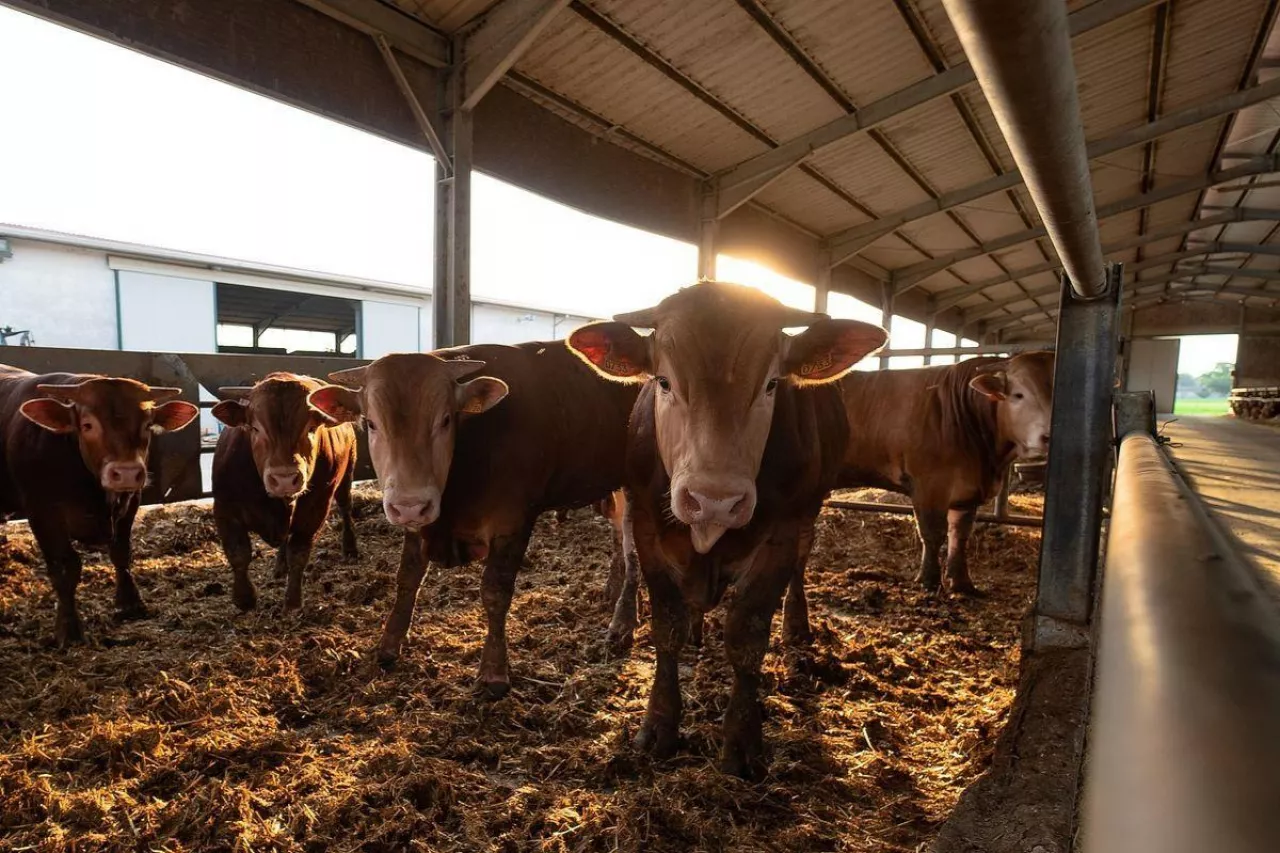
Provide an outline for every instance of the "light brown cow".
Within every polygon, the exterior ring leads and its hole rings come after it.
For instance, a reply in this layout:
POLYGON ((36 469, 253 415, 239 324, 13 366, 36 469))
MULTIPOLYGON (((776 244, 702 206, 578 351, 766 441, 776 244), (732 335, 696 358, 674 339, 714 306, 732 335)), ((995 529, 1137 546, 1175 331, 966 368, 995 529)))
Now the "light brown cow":
POLYGON ((634 540, 652 604, 652 633, 657 652, 655 679, 637 745, 662 758, 675 752, 682 709, 677 660, 687 635, 689 608, 703 612, 716 605, 731 583, 736 588, 725 619, 725 645, 735 680, 724 722, 723 769, 751 777, 763 768, 762 718, 757 696, 770 623, 796 566, 801 531, 812 524, 844 458, 849 426, 833 381, 886 340, 883 329, 792 309, 757 291, 735 285, 705 282, 681 290, 652 309, 618 317, 618 322, 589 324, 570 335, 570 346, 606 376, 644 384, 631 417, 626 479, 634 540), (806 331, 791 337, 782 330, 803 325, 806 331), (639 336, 631 327, 653 328, 649 337, 639 336))
POLYGON ((333 381, 360 387, 358 391, 333 386, 312 394, 312 403, 341 422, 365 417, 371 458, 383 487, 386 518, 406 531, 395 603, 384 627, 377 655, 384 665, 396 661, 411 624, 417 592, 428 560, 447 567, 484 560, 481 595, 489 626, 478 673, 482 690, 497 698, 510 689, 505 623, 517 576, 537 516, 546 510, 585 506, 604 498, 621 485, 626 443, 626 423, 637 389, 603 380, 556 341, 509 346, 476 345, 424 354, 392 354, 364 367, 332 374, 333 381))
MULTIPOLYGON (((850 373, 839 383, 852 433, 838 484, 841 488, 878 487, 910 496, 923 546, 918 581, 928 589, 938 589, 942 582, 941 549, 947 539, 946 574, 953 592, 975 593, 967 564, 967 544, 978 508, 997 494, 1008 468, 1015 458, 1041 458, 1047 454, 1050 435, 1054 354, 1033 352, 1006 358, 979 357, 951 365, 916 369, 850 373)), ((794 641, 805 639, 809 633, 800 571, 787 601, 787 631, 794 641)))
POLYGON ((0 518, 11 513, 24 513, 44 557, 57 598, 55 637, 60 646, 84 640, 75 600, 82 564, 74 542, 107 546, 116 572, 115 602, 120 619, 140 618, 147 613, 131 573, 131 529, 147 479, 147 465, 151 440, 156 434, 184 428, 199 414, 196 405, 174 399, 182 392, 176 388, 151 387, 130 379, 66 373, 38 375, 0 364, 0 518))
POLYGON ((241 610, 253 609, 258 598, 248 570, 252 560, 251 531, 277 549, 276 577, 288 576, 283 609, 292 611, 302 605, 302 581, 315 541, 335 500, 343 521, 342 554, 349 561, 359 556, 351 513, 351 491, 356 459, 356 436, 352 424, 338 424, 308 403, 310 394, 326 385, 312 377, 273 372, 252 387, 223 387, 217 392, 224 399, 213 408, 213 415, 229 427, 219 438, 213 460, 214 515, 222 547, 233 570, 233 603, 241 610))

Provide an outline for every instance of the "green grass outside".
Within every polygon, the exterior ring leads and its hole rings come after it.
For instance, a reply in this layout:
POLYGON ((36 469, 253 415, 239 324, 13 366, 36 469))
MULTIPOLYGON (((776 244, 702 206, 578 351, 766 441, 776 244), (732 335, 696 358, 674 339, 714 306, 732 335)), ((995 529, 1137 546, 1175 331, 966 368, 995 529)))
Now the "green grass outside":
POLYGON ((1179 397, 1175 399, 1174 413, 1189 415, 1223 415, 1229 413, 1230 409, 1228 401, 1225 397, 1217 398, 1179 397))

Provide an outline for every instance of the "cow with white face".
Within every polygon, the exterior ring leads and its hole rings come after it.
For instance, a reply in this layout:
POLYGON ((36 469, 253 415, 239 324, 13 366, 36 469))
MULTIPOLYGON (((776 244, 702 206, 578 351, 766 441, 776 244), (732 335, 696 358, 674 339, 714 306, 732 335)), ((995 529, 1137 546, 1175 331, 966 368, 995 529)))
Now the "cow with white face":
POLYGON ((1054 355, 1047 352, 1031 352, 1014 356, 1003 363, 977 375, 970 382, 969 386, 996 404, 997 442, 1013 444, 1015 457, 1026 460, 1047 458, 1051 431, 1054 355))
POLYGON ((885 331, 872 325, 791 309, 751 288, 706 281, 679 291, 654 308, 584 327, 571 334, 568 345, 605 376, 644 385, 631 416, 626 478, 635 546, 652 601, 653 635, 659 658, 646 718, 636 743, 662 757, 676 748, 681 710, 677 660, 688 631, 688 610, 705 611, 717 605, 730 583, 736 587, 725 621, 725 646, 734 671, 734 687, 725 719, 722 765, 726 771, 751 777, 763 769, 762 722, 757 696, 770 622, 796 566, 801 536, 816 518, 845 453, 849 430, 834 380, 886 342, 885 331), (792 336, 783 330, 801 327, 805 330, 792 336), (633 327, 654 330, 643 337, 633 327))

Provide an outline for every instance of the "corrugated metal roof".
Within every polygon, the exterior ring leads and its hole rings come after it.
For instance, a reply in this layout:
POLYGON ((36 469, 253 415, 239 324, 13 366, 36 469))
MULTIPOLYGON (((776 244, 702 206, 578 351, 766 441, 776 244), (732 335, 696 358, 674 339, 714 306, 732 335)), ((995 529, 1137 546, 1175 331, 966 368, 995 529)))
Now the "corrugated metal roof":
POLYGON ((498 0, 384 0, 389 4, 397 7, 409 14, 446 32, 452 32, 495 5, 498 0))
MULTIPOLYGON (((578 0, 552 22, 517 65, 519 72, 599 117, 587 121, 559 102, 556 111, 600 134, 602 121, 626 130, 618 140, 654 157, 656 148, 707 173, 720 172, 845 114, 842 102, 861 109, 966 59, 939 0, 653 0, 578 0), (589 23, 598 14, 609 26, 589 23)), ((932 195, 966 190, 1015 165, 979 87, 971 85, 884 121, 873 133, 855 133, 816 150, 806 163, 822 180, 800 170, 789 170, 755 197, 758 203, 813 232, 828 235, 928 202, 932 195)), ((1270 0, 1175 0, 1158 13, 1156 4, 1078 36, 1073 43, 1086 139, 1097 140, 1141 126, 1150 119, 1235 92, 1258 43, 1270 0), (1158 20, 1168 24, 1163 43, 1157 36, 1158 20), (1152 103, 1153 70, 1162 74, 1152 103)), ((932 257, 944 258, 1037 226, 1040 219, 1022 186, 907 222, 860 251, 862 258, 892 273, 932 257)), ((1212 160, 1228 122, 1220 117, 1151 142, 1151 173, 1146 176, 1146 144, 1111 153, 1091 163, 1095 201, 1106 206, 1234 163, 1212 160)), ((1046 263, 1048 240, 1022 242, 988 255, 965 258, 915 284, 934 294, 1046 263)), ((1177 225, 1199 215, 1200 192, 1100 220, 1103 245, 1132 241, 1141 231, 1177 225)), ((1280 136, 1280 113, 1274 105, 1258 105, 1233 122, 1226 150, 1258 154, 1272 151, 1280 136)), ((1055 281, 1048 271, 994 286, 959 303, 973 307, 1055 281)), ((1248 241, 1274 239, 1272 223, 1241 223, 1200 232, 1196 237, 1248 241)), ((437 21, 463 3, 484 6, 489 0, 396 0, 415 14, 437 21)), ((1188 237, 1176 234, 1113 254, 1128 262, 1178 251, 1188 237)), ((1204 202, 1280 206, 1280 190, 1204 194, 1204 202)), ((1089 0, 1068 0, 1073 12, 1089 0)))

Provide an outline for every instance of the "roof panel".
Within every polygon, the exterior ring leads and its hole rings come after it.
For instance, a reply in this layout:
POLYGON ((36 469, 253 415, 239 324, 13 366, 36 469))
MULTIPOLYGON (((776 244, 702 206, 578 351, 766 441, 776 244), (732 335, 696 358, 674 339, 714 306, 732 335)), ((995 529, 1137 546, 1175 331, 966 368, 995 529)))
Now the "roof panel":
POLYGON ((933 71, 891 0, 863 0, 853 3, 843 0, 764 0, 764 5, 807 53, 849 94, 856 105, 862 107, 932 75, 933 71))
POLYGON ((971 185, 992 176, 990 167, 950 99, 946 98, 936 100, 884 124, 881 129, 886 137, 936 191, 942 193, 971 185))
POLYGON ((865 135, 855 135, 815 152, 810 162, 830 178, 846 189, 879 216, 926 200, 930 197, 912 181, 885 151, 865 135))
POLYGON ((758 195, 757 200, 781 214, 820 234, 826 234, 869 221, 867 217, 841 197, 799 170, 791 170, 783 175, 758 195))
POLYGON ((1016 164, 995 118, 978 85, 975 83, 961 90, 958 94, 967 105, 980 131, 991 147, 1004 172, 1012 171, 1016 168, 1016 164))
POLYGON ((642 4, 623 0, 592 0, 592 8, 607 17, 721 101, 781 142, 844 115, 846 111, 767 34, 734 0, 701 0, 695 4, 680 0, 651 0, 642 4))
POLYGON ((918 245, 935 256, 947 255, 959 251, 973 248, 975 244, 947 213, 938 213, 903 226, 900 230, 918 245))
POLYGON ((1120 130, 1145 123, 1147 108, 1148 73, 1150 62, 1150 49, 1155 16, 1154 10, 1147 9, 1081 35, 1073 41, 1073 55, 1077 72, 1081 111, 1086 138, 1092 140, 1103 138, 1120 130))
POLYGON ((861 256, 885 269, 894 269, 928 259, 923 254, 912 248, 896 235, 890 234, 863 250, 861 256))
POLYGON ((386 0, 410 15, 435 26, 447 32, 452 32, 496 4, 498 0, 386 0))
POLYGON ((1245 70, 1251 48, 1265 15, 1268 0, 1231 0, 1229 14, 1224 14, 1224 4, 1219 0, 1179 0, 1171 5, 1171 26, 1161 111, 1167 113, 1236 91, 1245 70))
POLYGON ((766 146, 651 66, 576 15, 558 15, 520 61, 516 69, 544 85, 706 171, 720 170, 766 150, 766 146))

